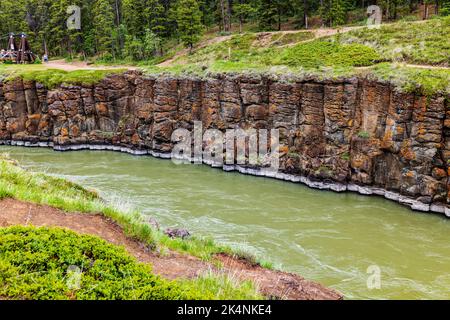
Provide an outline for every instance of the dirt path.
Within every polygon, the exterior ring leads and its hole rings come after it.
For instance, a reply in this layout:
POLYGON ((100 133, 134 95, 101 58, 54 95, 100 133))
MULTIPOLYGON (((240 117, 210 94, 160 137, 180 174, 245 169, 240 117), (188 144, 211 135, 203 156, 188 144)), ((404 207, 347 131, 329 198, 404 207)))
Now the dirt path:
MULTIPOLYGON (((279 35, 306 32, 310 32, 314 34, 314 37, 310 39, 294 43, 293 42, 280 47, 289 47, 301 43, 309 42, 317 39, 335 35, 339 33, 345 33, 367 27, 365 26, 350 26, 352 27, 332 28, 302 29, 298 30, 270 31, 255 33, 258 39, 257 41, 259 46, 263 45, 266 37, 266 45, 270 45, 271 36, 275 34, 281 34, 279 35)), ((93 66, 81 61, 67 62, 62 59, 60 60, 53 60, 43 65, 49 68, 58 69, 67 71, 86 70, 124 69, 133 70, 137 70, 137 67, 124 65, 110 66, 93 66)), ((209 39, 202 42, 195 47, 194 50, 198 50, 211 45, 229 40, 233 35, 220 36, 209 39)), ((166 67, 170 66, 178 59, 189 54, 189 49, 186 48, 179 51, 172 57, 157 65, 160 67, 166 67)), ((430 69, 450 69, 450 67, 422 65, 405 64, 405 66, 417 68, 430 69)), ((417 21, 413 23, 424 23, 428 20, 417 21)), ((393 24, 395 23, 384 23, 383 26, 393 24)), ((362 67, 358 69, 364 69, 367 67, 362 67)))
POLYGON ((112 66, 95 66, 89 65, 85 62, 79 61, 72 62, 68 62, 64 60, 52 60, 47 63, 43 63, 42 65, 48 68, 54 69, 58 69, 66 71, 87 70, 103 70, 108 69, 106 70, 122 69, 135 70, 138 68, 124 65, 112 66))
MULTIPOLYGON (((307 40, 301 42, 311 41, 319 38, 336 34, 338 31, 338 29, 328 28, 321 28, 317 29, 294 30, 276 31, 271 31, 255 33, 256 36, 263 39, 265 35, 284 34, 288 34, 306 32, 311 32, 314 34, 314 38, 307 40)), ((214 37, 214 38, 202 42, 194 48, 194 51, 201 49, 210 45, 226 41, 232 38, 232 36, 237 34, 233 34, 231 35, 214 37)), ((177 52, 174 56, 157 65, 160 67, 165 67, 169 66, 178 59, 185 56, 189 53, 189 49, 184 49, 177 52)), ((362 27, 346 27, 339 31, 341 32, 346 32, 362 27)))
POLYGON ((333 290, 311 281, 306 280, 295 274, 265 269, 261 267, 252 265, 245 261, 225 255, 216 256, 223 266, 220 270, 211 263, 204 262, 195 257, 171 251, 165 254, 161 255, 151 251, 143 244, 135 240, 126 237, 119 226, 109 219, 101 215, 72 213, 67 213, 48 206, 41 206, 12 199, 5 199, 0 201, 0 227, 15 225, 54 226, 67 228, 82 234, 88 234, 98 236, 115 245, 122 245, 132 255, 142 262, 152 264, 154 272, 168 279, 183 278, 193 278, 209 271, 223 272, 243 280, 251 280, 256 283, 261 293, 267 297, 293 300, 342 299, 341 295, 333 290))
MULTIPOLYGON (((198 50, 208 46, 211 45, 225 41, 231 39, 232 35, 229 35, 225 36, 220 36, 212 38, 202 42, 194 48, 194 50, 198 50)), ((174 56, 169 59, 166 60, 159 64, 157 65, 160 67, 165 67, 169 66, 176 60, 180 57, 185 56, 189 53, 189 49, 185 48, 177 52, 174 56)))

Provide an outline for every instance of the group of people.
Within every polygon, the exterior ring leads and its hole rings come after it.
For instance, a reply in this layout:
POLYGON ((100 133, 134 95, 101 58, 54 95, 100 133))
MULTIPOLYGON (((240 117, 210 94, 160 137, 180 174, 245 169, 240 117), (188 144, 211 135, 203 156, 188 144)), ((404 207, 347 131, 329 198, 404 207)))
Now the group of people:
MULTIPOLYGON (((0 52, 0 62, 7 61, 16 61, 17 57, 17 53, 14 51, 8 51, 4 49, 1 49, 0 52)), ((49 59, 47 54, 44 54, 42 57, 42 61, 45 63, 47 63, 49 59)))
MULTIPOLYGON (((8 39, 7 50, 1 49, 0 52, 0 61, 22 64, 25 63, 35 63, 38 57, 32 52, 31 46, 27 39, 26 33, 21 33, 17 37, 14 33, 10 33, 7 37, 8 39)), ((46 53, 42 58, 43 62, 48 62, 48 57, 46 53)))
POLYGON ((7 51, 3 49, 1 49, 0 52, 0 61, 7 61, 5 60, 14 61, 16 58, 16 53, 12 51, 7 51))

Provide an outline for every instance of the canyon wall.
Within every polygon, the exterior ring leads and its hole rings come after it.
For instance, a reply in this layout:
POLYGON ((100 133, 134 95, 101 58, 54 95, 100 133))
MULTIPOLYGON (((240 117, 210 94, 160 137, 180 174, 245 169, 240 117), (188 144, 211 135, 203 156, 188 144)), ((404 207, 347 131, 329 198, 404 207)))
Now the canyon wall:
MULTIPOLYGON (((137 72, 129 72, 110 76, 95 85, 62 85, 55 89, 49 90, 39 83, 18 79, 0 82, 0 143, 33 146, 53 146, 57 151, 90 146, 115 146, 115 149, 132 150, 140 154, 167 155, 173 147, 172 132, 179 127, 192 130, 194 121, 201 121, 204 129, 252 128, 279 129, 281 145, 280 171, 274 177, 308 184, 313 187, 338 191, 357 191, 364 194, 377 194, 410 206, 416 210, 442 212, 450 216, 448 174, 450 163, 450 111, 446 109, 450 97, 439 95, 429 97, 418 94, 398 92, 392 85, 361 78, 331 81, 313 79, 279 79, 274 76, 250 75, 218 75, 205 78, 173 77, 167 76, 155 77, 145 76, 137 72)), ((265 175, 254 168, 236 166, 232 168, 245 173, 265 175)))

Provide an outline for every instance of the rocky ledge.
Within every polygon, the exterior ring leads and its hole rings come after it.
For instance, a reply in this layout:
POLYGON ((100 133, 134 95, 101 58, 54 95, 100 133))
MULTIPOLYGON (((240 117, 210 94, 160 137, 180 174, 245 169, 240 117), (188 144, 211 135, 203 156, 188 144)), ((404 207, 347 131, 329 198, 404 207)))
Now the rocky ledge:
POLYGON ((383 196, 409 206, 415 210, 439 212, 450 216, 449 180, 450 152, 450 112, 447 108, 450 96, 439 94, 432 96, 397 91, 391 83, 377 82, 362 77, 339 80, 299 79, 287 79, 261 75, 218 75, 202 78, 163 76, 153 78, 134 71, 110 76, 95 85, 63 85, 51 90, 36 82, 19 79, 0 82, 0 139, 2 143, 29 146, 50 146, 57 150, 104 149, 164 157, 168 157, 174 145, 170 137, 177 128, 193 129, 194 121, 201 121, 204 129, 280 129, 280 169, 277 174, 258 167, 226 166, 222 169, 304 183, 312 187, 337 191, 352 191, 383 196))

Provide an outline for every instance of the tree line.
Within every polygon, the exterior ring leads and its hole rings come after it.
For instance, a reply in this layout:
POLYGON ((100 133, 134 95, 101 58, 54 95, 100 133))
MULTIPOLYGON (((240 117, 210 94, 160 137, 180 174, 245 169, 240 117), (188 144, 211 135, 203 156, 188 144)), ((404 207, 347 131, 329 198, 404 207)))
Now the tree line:
POLYGON ((205 30, 215 28, 219 32, 226 34, 232 31, 232 26, 238 26, 238 30, 242 31, 244 25, 249 23, 260 31, 280 30, 284 21, 292 21, 295 28, 308 28, 312 17, 319 17, 323 26, 338 26, 349 22, 349 12, 356 10, 363 12, 368 5, 376 4, 382 8, 385 19, 397 19, 399 7, 414 12, 420 4, 429 4, 446 15, 450 13, 450 0, 57 0, 0 0, 0 36, 4 42, 9 32, 26 32, 34 51, 40 54, 47 53, 54 56, 99 56, 105 59, 123 59, 144 60, 164 55, 169 43, 180 42, 191 48, 198 41, 205 30), (81 30, 68 30, 66 23, 68 17, 67 8, 72 5, 81 7, 81 30))

